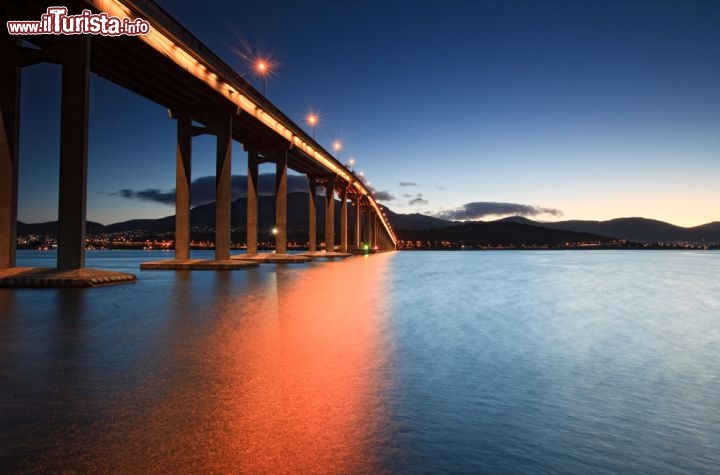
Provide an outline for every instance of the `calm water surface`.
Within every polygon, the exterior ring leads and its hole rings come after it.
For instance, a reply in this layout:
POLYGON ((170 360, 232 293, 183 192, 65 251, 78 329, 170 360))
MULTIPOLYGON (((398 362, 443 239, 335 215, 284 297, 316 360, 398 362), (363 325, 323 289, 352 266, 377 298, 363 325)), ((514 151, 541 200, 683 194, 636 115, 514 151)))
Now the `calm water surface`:
MULTIPOLYGON (((593 473, 717 474, 720 464, 720 253, 671 251, 403 252, 297 265, 267 265, 251 270, 178 272, 137 270, 139 262, 172 256, 163 252, 89 251, 88 266, 136 272, 138 284, 79 290, 0 290, 0 471, 315 473, 486 473, 490 474, 593 473)), ((23 265, 54 265, 54 254, 23 251, 18 258, 23 265)))

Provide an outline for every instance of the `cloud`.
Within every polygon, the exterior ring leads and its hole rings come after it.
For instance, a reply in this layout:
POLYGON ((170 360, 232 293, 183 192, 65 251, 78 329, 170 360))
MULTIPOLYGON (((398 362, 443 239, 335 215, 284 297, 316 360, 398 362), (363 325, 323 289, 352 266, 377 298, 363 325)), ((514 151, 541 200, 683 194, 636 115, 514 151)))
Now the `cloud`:
POLYGON ((389 191, 385 190, 376 190, 373 195, 377 201, 392 201, 396 199, 389 191))
MULTIPOLYGON (((429 203, 428 201, 424 199, 424 197, 422 193, 417 193, 414 198, 411 199, 408 204, 411 206, 426 205, 430 204, 429 203)), ((406 197, 411 198, 411 195, 406 197)))
POLYGON ((443 191, 447 190, 447 188, 441 185, 437 185, 437 184, 435 185, 438 190, 443 190, 443 191))
POLYGON ((449 210, 443 210, 433 214, 439 218, 453 220, 476 220, 487 216, 510 215, 530 217, 546 214, 554 216, 562 216, 563 212, 557 209, 534 206, 522 204, 495 202, 472 202, 465 204, 458 208, 449 210))
POLYGON ((164 204, 174 204, 175 198, 175 191, 164 191, 157 189, 148 188, 148 189, 138 191, 130 189, 122 189, 114 193, 110 193, 110 195, 119 196, 130 199, 135 199, 143 201, 152 201, 164 204))
MULTIPOLYGON (((169 190, 163 190, 152 188, 142 190, 124 189, 106 194, 135 200, 156 202, 161 204, 174 205, 175 201, 175 189, 169 190)), ((215 201, 215 186, 216 180, 215 176, 204 176, 193 180, 191 184, 191 206, 208 203, 215 201)), ((247 175, 233 175, 231 179, 231 195, 233 200, 246 197, 247 185, 247 175)), ((258 174, 258 194, 263 195, 275 195, 275 174, 258 174)), ((288 175, 288 193, 297 192, 308 192, 308 182, 306 177, 302 175, 288 175)))
POLYGON ((418 185, 417 183, 413 182, 401 182, 398 184, 402 187, 417 187, 418 185))

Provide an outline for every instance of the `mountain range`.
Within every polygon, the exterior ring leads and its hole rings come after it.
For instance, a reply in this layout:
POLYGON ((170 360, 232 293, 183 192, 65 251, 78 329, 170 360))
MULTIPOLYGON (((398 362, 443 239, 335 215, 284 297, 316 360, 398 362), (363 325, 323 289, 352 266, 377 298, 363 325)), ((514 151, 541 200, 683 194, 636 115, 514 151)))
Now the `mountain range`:
MULTIPOLYGON (((521 242, 538 244, 558 241, 585 242, 592 240, 600 242, 619 239, 642 243, 720 243, 720 222, 714 222, 699 226, 686 228, 660 221, 643 218, 621 218, 605 221, 592 221, 576 220, 552 222, 540 222, 517 216, 491 221, 456 222, 416 213, 412 214, 396 213, 387 208, 383 207, 400 240, 453 240, 457 242, 465 241, 477 243, 488 241, 508 244, 521 242)), ((106 225, 87 221, 87 234, 110 233, 143 230, 151 232, 165 232, 174 230, 175 216, 171 215, 156 219, 137 219, 106 225)), ((288 194, 288 235, 290 239, 301 239, 307 235, 309 202, 307 193, 296 192, 288 194)), ((260 232, 270 232, 275 220, 275 196, 258 196, 258 222, 260 232)), ((194 227, 214 226, 215 204, 209 203, 194 207, 191 211, 191 222, 194 227)), ((18 234, 56 234, 57 221, 50 222, 29 224, 18 221, 18 234)), ((232 222, 244 225, 246 218, 246 198, 240 198, 231 203, 232 222)), ((324 196, 317 196, 316 201, 318 237, 322 236, 324 225, 324 196)), ((335 201, 336 216, 339 215, 340 203, 335 201)), ((336 231, 339 231, 339 218, 336 218, 336 231)), ((351 217, 353 212, 350 206, 351 217)))
MULTIPOLYGON (((512 223, 549 229, 575 232, 631 241, 639 243, 720 243, 720 221, 713 222, 698 226, 686 228, 661 221, 638 217, 620 218, 604 221, 575 220, 552 222, 541 222, 518 216, 513 216, 493 221, 489 223, 512 223)), ((419 231, 441 228, 448 229, 454 227, 461 227, 471 224, 484 222, 460 222, 445 220, 421 214, 399 214, 386 210, 387 216, 400 236, 402 230, 419 231)))

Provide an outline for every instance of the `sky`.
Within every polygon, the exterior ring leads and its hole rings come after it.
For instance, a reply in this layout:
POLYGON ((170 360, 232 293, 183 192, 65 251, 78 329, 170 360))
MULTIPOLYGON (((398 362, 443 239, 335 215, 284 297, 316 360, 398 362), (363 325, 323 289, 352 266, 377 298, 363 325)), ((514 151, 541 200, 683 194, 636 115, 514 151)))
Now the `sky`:
MULTIPOLYGON (((691 227, 720 219, 720 2, 713 0, 637 0, 355 1, 269 0, 246 2, 160 0, 161 6, 261 91, 263 87, 239 52, 270 56, 278 63, 266 86, 266 96, 299 125, 311 109, 321 115, 315 137, 330 151, 333 140, 342 140, 341 162, 353 157, 390 209, 399 213, 422 213, 449 219, 492 219, 517 214, 541 221, 576 219, 600 220, 639 216, 691 227)), ((91 82, 88 206, 87 219, 107 224, 128 219, 160 217, 175 213, 168 197, 174 186, 175 123, 164 108, 93 75, 91 82)), ((60 70, 56 65, 37 65, 23 70, 19 219, 30 223, 57 218, 60 70)), ((199 186, 214 174, 215 139, 199 136, 193 140, 193 177, 199 186)), ((233 174, 246 174, 246 155, 240 144, 233 144, 233 174)), ((260 173, 271 173, 273 166, 263 165, 260 173)))

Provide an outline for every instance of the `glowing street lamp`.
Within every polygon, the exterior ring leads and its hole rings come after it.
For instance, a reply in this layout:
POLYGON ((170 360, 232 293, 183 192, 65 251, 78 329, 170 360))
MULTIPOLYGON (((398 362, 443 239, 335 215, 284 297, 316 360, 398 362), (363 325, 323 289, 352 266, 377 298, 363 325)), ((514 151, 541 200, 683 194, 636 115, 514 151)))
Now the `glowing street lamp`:
POLYGON ((307 125, 311 128, 312 132, 312 138, 315 139, 315 129, 319 121, 317 114, 311 112, 307 115, 306 120, 307 125))
POLYGON ((272 72, 270 61, 260 58, 256 60, 254 65, 255 73, 262 78, 263 82, 263 95, 266 95, 266 79, 268 75, 272 72))
POLYGON ((338 140, 336 140, 333 144, 333 150, 336 152, 337 156, 336 158, 339 160, 340 156, 340 152, 342 148, 342 142, 338 140))
POLYGON ((354 158, 350 158, 348 162, 349 168, 352 173, 353 167, 355 163, 356 162, 354 158))

